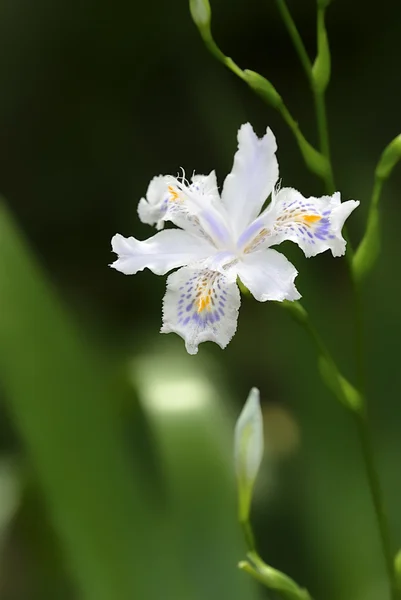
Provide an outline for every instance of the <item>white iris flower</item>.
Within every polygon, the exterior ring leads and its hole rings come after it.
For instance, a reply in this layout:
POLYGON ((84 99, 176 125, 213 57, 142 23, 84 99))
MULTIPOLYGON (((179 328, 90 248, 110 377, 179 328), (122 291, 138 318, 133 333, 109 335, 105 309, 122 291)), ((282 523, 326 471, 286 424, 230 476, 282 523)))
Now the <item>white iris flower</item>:
POLYGON ((190 183, 184 177, 158 176, 151 181, 145 198, 140 199, 138 210, 140 220, 161 230, 167 220, 173 223, 179 228, 160 231, 145 241, 116 234, 112 240, 112 249, 119 257, 111 266, 125 274, 134 274, 146 268, 158 275, 163 275, 172 269, 181 268, 169 276, 163 306, 163 333, 175 332, 184 339, 187 351, 196 355, 199 343, 211 340, 224 349, 236 332, 240 295, 236 281, 238 277, 258 301, 274 300, 278 301, 299 299, 300 295, 294 284, 297 271, 284 255, 270 248, 287 239, 297 243, 308 258, 330 249, 334 257, 345 254, 346 243, 340 232, 346 219, 360 203, 352 200, 341 203, 339 191, 331 196, 305 198, 293 188, 277 189, 278 175, 278 163, 275 154, 277 147, 274 135, 269 128, 263 138, 259 139, 248 122, 240 127, 238 134, 238 146, 232 170, 225 180, 220 197, 214 170, 208 176, 194 175, 190 183), (271 194, 271 203, 262 211, 264 203, 271 194))

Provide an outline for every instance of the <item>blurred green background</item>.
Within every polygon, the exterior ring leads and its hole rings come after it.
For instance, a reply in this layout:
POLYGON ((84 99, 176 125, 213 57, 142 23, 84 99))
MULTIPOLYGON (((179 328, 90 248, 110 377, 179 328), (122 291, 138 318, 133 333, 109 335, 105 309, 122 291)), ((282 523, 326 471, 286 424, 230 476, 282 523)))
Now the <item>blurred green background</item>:
MULTIPOLYGON (((175 173, 180 167, 203 174, 216 169, 220 185, 231 168, 239 125, 249 120, 261 136, 268 124, 276 134, 282 182, 309 195, 321 195, 323 185, 306 172, 292 136, 278 116, 206 52, 184 2, 2 0, 0 8, 0 190, 6 199, 0 211, 0 592, 1 600, 94 599, 254 600, 269 597, 235 568, 246 552, 236 520, 236 499, 231 455, 233 425, 251 386, 260 387, 264 407, 267 451, 255 497, 253 520, 260 552, 267 562, 291 575, 318 600, 374 600, 388 597, 384 569, 357 439, 351 418, 324 388, 317 373, 315 352, 305 334, 278 305, 243 299, 237 333, 226 350, 203 343, 197 356, 189 358, 179 337, 159 334, 165 279, 147 271, 128 278, 110 269, 110 239, 115 232, 144 239, 153 233, 137 219, 136 206, 153 175, 175 173)), ((399 75, 401 4, 395 0, 375 3, 333 1, 327 16, 334 70, 327 98, 336 181, 344 199, 360 199, 361 206, 348 223, 355 244, 363 233, 375 164, 382 149, 400 130, 401 85, 399 75)), ((383 192, 383 242, 379 265, 364 287, 368 389, 371 422, 395 546, 401 541, 400 480, 401 381, 399 375, 401 239, 399 235, 401 169, 396 170, 383 192)), ((213 30, 220 47, 242 67, 260 72, 273 82, 311 141, 316 143, 313 106, 308 87, 273 0, 213 0, 213 30)), ((309 261, 289 243, 282 249, 299 269, 297 284, 305 304, 349 379, 354 377, 350 291, 344 261, 325 254, 309 261)), ((289 2, 311 56, 315 50, 315 3, 311 0, 289 2)))

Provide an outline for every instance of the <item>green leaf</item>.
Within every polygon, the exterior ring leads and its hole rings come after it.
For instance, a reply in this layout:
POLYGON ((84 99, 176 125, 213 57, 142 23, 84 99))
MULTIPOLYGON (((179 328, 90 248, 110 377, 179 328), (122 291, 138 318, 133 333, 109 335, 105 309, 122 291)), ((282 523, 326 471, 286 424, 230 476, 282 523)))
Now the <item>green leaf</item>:
POLYGON ((327 386, 341 403, 347 408, 359 414, 363 408, 363 399, 358 391, 346 378, 341 375, 334 364, 326 358, 320 355, 319 360, 319 370, 322 378, 327 386))
POLYGON ((84 600, 130 600, 137 598, 155 600, 167 595, 172 598, 189 598, 177 577, 177 569, 172 541, 165 537, 165 524, 143 486, 141 462, 138 454, 130 455, 127 450, 117 409, 121 404, 121 391, 112 388, 109 371, 84 341, 82 334, 71 321, 36 262, 5 207, 0 204, 0 374, 8 409, 25 444, 43 491, 51 517, 62 544, 69 567, 84 600))
POLYGON ((312 73, 315 90, 320 93, 324 93, 329 83, 331 74, 331 59, 327 31, 325 26, 324 13, 325 15, 324 8, 318 8, 317 29, 317 42, 318 52, 312 69, 312 73))

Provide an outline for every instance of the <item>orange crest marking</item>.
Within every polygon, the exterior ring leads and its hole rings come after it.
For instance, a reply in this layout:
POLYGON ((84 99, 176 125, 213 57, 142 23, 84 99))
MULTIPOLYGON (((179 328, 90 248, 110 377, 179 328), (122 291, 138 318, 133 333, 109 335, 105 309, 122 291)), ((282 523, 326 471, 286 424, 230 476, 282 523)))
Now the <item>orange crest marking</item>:
POLYGON ((310 224, 317 222, 321 220, 321 217, 318 215, 305 215, 304 217, 303 215, 303 220, 310 224))
POLYGON ((169 185, 168 188, 168 190, 171 196, 170 199, 170 201, 174 201, 178 199, 179 195, 178 191, 177 190, 172 187, 174 186, 169 185))
POLYGON ((200 313, 204 310, 207 309, 207 310, 211 310, 211 297, 208 293, 207 295, 203 295, 199 298, 198 303, 197 302, 198 306, 197 312, 200 313))

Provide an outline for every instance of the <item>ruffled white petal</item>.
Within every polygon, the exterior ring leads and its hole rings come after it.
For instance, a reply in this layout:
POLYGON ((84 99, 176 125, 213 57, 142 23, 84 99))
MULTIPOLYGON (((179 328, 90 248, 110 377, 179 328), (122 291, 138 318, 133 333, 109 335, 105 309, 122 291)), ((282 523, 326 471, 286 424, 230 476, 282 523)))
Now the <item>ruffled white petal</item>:
POLYGON ((110 266, 125 274, 130 275, 147 268, 157 275, 162 275, 172 269, 195 262, 211 255, 215 250, 209 243, 191 234, 181 230, 165 230, 144 241, 140 241, 132 237, 126 238, 117 233, 112 239, 112 250, 118 255, 118 259, 110 266))
POLYGON ((146 198, 141 198, 138 205, 138 216, 143 223, 151 225, 155 225, 157 229, 162 229, 164 226, 164 218, 168 205, 169 196, 168 187, 168 177, 160 175, 153 178, 150 183, 146 194, 146 198))
POLYGON ((334 207, 330 215, 330 222, 332 234, 335 236, 332 240, 331 249, 333 256, 337 257, 345 254, 346 242, 341 234, 342 229, 346 220, 353 211, 354 209, 358 207, 360 203, 359 201, 349 200, 334 207))
POLYGON ((225 180, 222 193, 222 201, 228 213, 230 223, 238 236, 248 224, 256 218, 273 189, 278 177, 278 164, 275 154, 277 147, 275 138, 269 127, 263 138, 259 139, 254 132, 250 124, 246 122, 238 131, 238 150, 235 156, 232 170, 225 180))
POLYGON ((287 300, 298 300, 301 296, 295 286, 294 281, 297 275, 297 271, 290 261, 282 254, 272 249, 266 249, 247 254, 242 258, 237 267, 238 275, 243 283, 257 300, 262 302, 270 300, 280 301, 287 300))
POLYGON ((170 221, 179 227, 204 239, 218 246, 228 243, 230 236, 223 209, 219 196, 215 172, 213 171, 208 175, 194 175, 190 183, 186 181, 184 175, 179 178, 161 175, 152 179, 147 190, 146 198, 141 198, 138 205, 138 214, 141 222, 151 225, 155 225, 157 229, 162 229, 166 221, 170 221))
POLYGON ((235 333, 237 325, 238 311, 240 304, 240 295, 236 283, 231 283, 226 280, 225 276, 219 273, 199 268, 184 267, 173 273, 167 279, 167 289, 163 303, 163 325, 161 329, 162 333, 175 332, 185 340, 185 345, 189 354, 196 354, 200 343, 207 341, 216 342, 221 348, 225 348, 235 333))
POLYGON ((359 201, 350 200, 342 204, 339 191, 331 196, 305 198, 297 190, 290 188, 283 188, 277 194, 273 194, 271 205, 249 229, 254 229, 255 237, 263 232, 263 242, 265 246, 275 245, 285 240, 290 240, 298 244, 308 258, 330 249, 334 257, 345 254, 346 242, 340 233, 346 219, 355 208, 359 205, 359 201))
POLYGON ((207 176, 198 174, 194 174, 191 179, 191 183, 190 188, 193 189, 203 195, 207 195, 211 202, 220 201, 220 199, 215 171, 213 170, 207 176))
POLYGON ((218 193, 215 173, 211 172, 208 176, 196 175, 192 178, 192 183, 190 184, 183 178, 170 178, 168 187, 170 194, 168 206, 163 219, 171 221, 176 225, 209 241, 219 248, 224 247, 231 242, 231 235, 225 212, 218 193))

